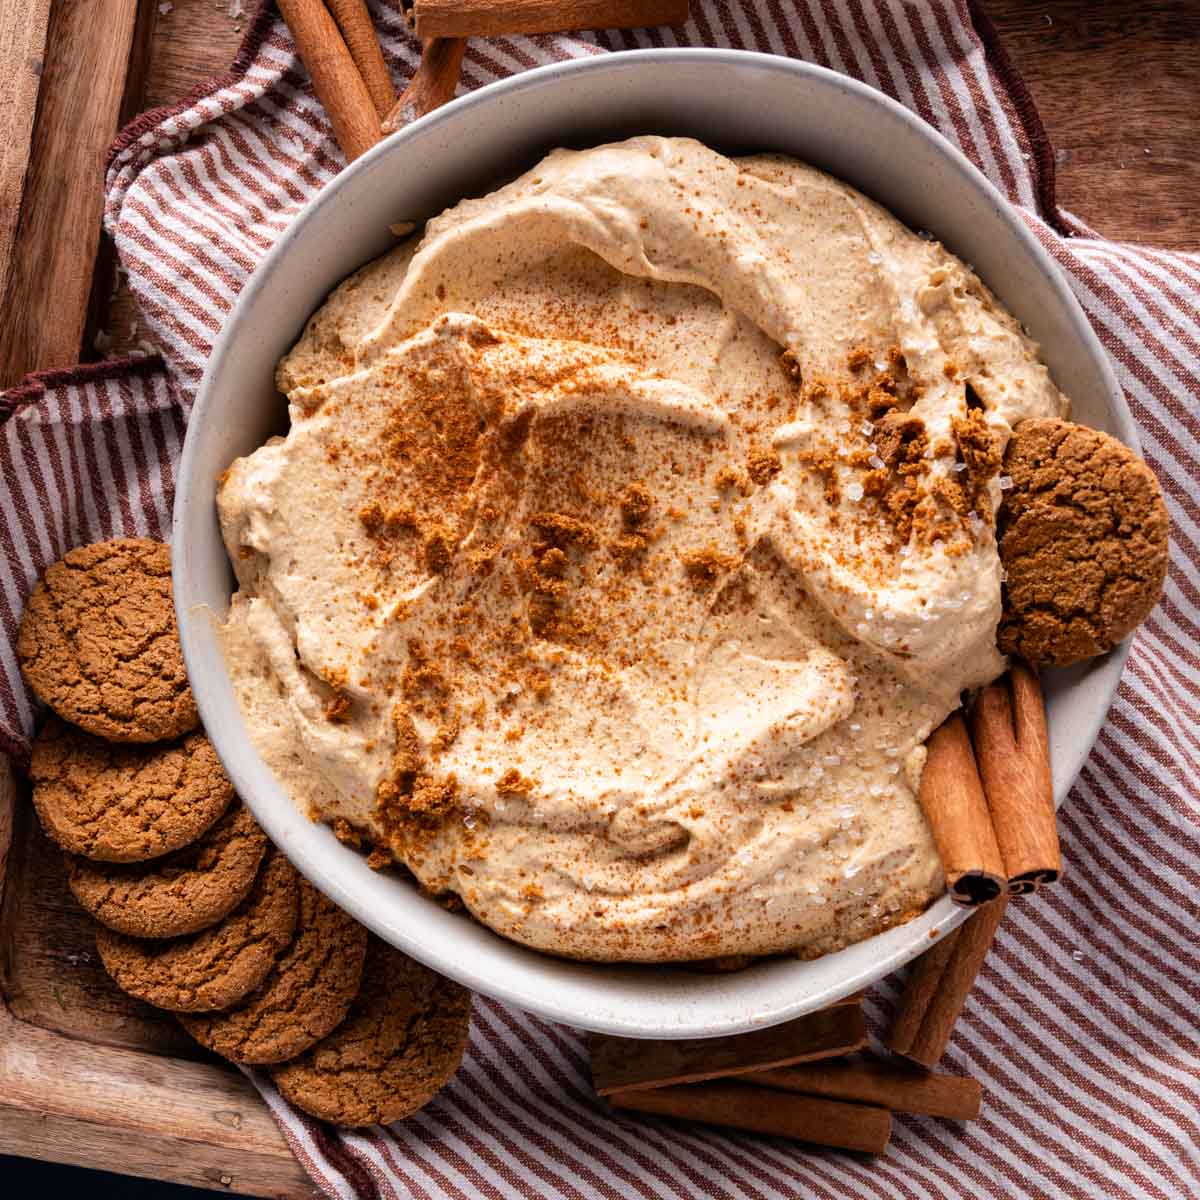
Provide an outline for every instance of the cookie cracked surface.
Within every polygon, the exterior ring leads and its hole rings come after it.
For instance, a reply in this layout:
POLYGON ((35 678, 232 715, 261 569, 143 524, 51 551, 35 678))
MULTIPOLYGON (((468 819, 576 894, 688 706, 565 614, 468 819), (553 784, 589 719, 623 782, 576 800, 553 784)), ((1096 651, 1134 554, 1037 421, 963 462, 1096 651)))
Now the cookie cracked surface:
POLYGON ((199 717, 185 671, 172 600, 170 547, 144 538, 124 538, 76 548, 49 568, 29 598, 18 631, 17 648, 22 672, 37 696, 58 714, 91 733, 118 742, 150 742, 178 737, 198 726, 199 717))
POLYGON ((305 1054, 272 1070, 273 1079, 283 1096, 316 1117, 339 1124, 356 1126, 400 1120, 426 1105, 457 1071, 467 1042, 472 998, 467 990, 371 936, 360 991, 343 1023, 305 1054))
POLYGON ((65 850, 92 859, 117 863, 139 862, 175 851, 199 838, 221 817, 233 799, 233 789, 207 737, 197 730, 174 742, 150 746, 112 744, 50 717, 33 743, 30 768, 34 804, 46 833, 65 850))
POLYGON ((1003 470, 1013 479, 998 515, 999 552, 1005 571, 1004 612, 996 637, 1001 650, 1040 665, 1064 665, 1107 652, 1144 620, 1159 599, 1168 564, 1169 519, 1156 477, 1146 464, 1126 446, 1101 431, 1058 419, 1029 419, 1018 424, 1008 447, 1003 470))
POLYGON ((237 801, 199 840, 161 859, 135 864, 100 863, 76 856, 68 856, 68 885, 83 908, 100 923, 115 931, 137 938, 171 938, 198 932, 224 918, 247 898, 268 847, 268 839, 248 809, 237 801))
POLYGON ((300 916, 295 936, 261 986, 245 1002, 222 1013, 179 1015, 182 1025, 201 1044, 235 1063, 272 1064, 297 1056, 329 1033, 343 1020, 360 986, 368 932, 302 878, 300 882, 300 916))
POLYGON ((138 940, 100 926, 97 930, 96 945, 107 972, 123 991, 158 1007, 177 1012, 207 1012, 227 1008, 243 999, 269 976, 278 957, 291 943, 299 914, 299 877, 283 855, 273 851, 246 901, 224 921, 190 937, 162 940, 138 940))

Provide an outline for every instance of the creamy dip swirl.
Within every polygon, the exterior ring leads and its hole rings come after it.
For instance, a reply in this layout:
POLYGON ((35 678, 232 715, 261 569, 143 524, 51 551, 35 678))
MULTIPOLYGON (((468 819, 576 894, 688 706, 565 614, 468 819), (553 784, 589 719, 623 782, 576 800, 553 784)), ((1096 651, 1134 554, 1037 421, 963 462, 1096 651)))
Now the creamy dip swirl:
POLYGON ((277 375, 291 403, 291 432, 232 464, 219 489, 220 520, 239 583, 224 632, 230 670, 256 744, 300 806, 401 860, 432 893, 456 893, 479 921, 529 946, 584 959, 662 961, 790 951, 812 956, 844 946, 916 914, 944 888, 938 858, 916 798, 926 737, 968 690, 999 675, 1000 571, 991 521, 1002 490, 995 466, 1013 422, 1067 409, 1030 340, 964 264, 854 190, 807 166, 771 156, 731 160, 694 141, 646 137, 580 152, 557 151, 508 186, 443 212, 416 238, 346 281, 315 316, 277 375))

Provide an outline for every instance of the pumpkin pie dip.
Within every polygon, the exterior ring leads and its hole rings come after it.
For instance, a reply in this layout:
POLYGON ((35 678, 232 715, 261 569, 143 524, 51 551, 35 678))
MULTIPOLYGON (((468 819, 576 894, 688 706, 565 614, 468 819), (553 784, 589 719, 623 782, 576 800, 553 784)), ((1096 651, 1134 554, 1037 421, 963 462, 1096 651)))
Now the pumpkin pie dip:
POLYGON ((580 152, 557 151, 507 187, 455 206, 336 290, 280 365, 277 381, 290 400, 291 431, 229 467, 218 492, 221 523, 239 584, 224 630, 228 663, 256 745, 297 803, 350 840, 374 846, 373 863, 403 862, 430 893, 457 895, 477 919, 520 943, 580 959, 666 961, 778 952, 825 954, 915 915, 944 889, 938 857, 916 798, 927 735, 970 689, 1002 673, 996 642, 1001 575, 994 534, 1001 455, 1013 423, 1026 416, 1064 416, 1067 405, 1021 328, 963 263, 849 187, 803 164, 770 156, 731 160, 694 141, 644 137, 580 152))

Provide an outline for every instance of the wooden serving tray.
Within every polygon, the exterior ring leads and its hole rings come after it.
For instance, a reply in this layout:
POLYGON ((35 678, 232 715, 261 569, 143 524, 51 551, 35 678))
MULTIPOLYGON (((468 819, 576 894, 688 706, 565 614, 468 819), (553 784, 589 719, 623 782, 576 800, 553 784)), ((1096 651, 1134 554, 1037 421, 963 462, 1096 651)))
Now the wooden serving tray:
POLYGON ((95 953, 92 921, 75 902, 66 885, 61 854, 42 834, 23 782, 16 778, 6 758, 0 760, 0 1151, 254 1196, 309 1197, 319 1194, 294 1157, 257 1092, 239 1072, 199 1048, 170 1017, 124 995, 110 982, 95 953))

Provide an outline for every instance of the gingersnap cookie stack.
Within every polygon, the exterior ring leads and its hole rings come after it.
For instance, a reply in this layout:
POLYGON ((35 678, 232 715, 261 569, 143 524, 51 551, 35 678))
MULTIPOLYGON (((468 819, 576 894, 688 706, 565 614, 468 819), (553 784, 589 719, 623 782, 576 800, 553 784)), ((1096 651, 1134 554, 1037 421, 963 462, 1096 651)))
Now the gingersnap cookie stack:
POLYGON ((110 976, 127 993, 174 1014, 201 1045, 238 1064, 269 1065, 287 1099, 319 1117, 349 1125, 397 1120, 421 1108, 455 1074, 466 1046, 471 994, 375 939, 298 874, 241 803, 202 730, 184 668, 171 597, 169 546, 143 539, 121 539, 76 549, 48 570, 30 597, 19 631, 18 651, 27 682, 52 711, 34 742, 30 767, 34 805, 46 834, 66 852, 69 887, 97 924, 97 950, 110 976))

